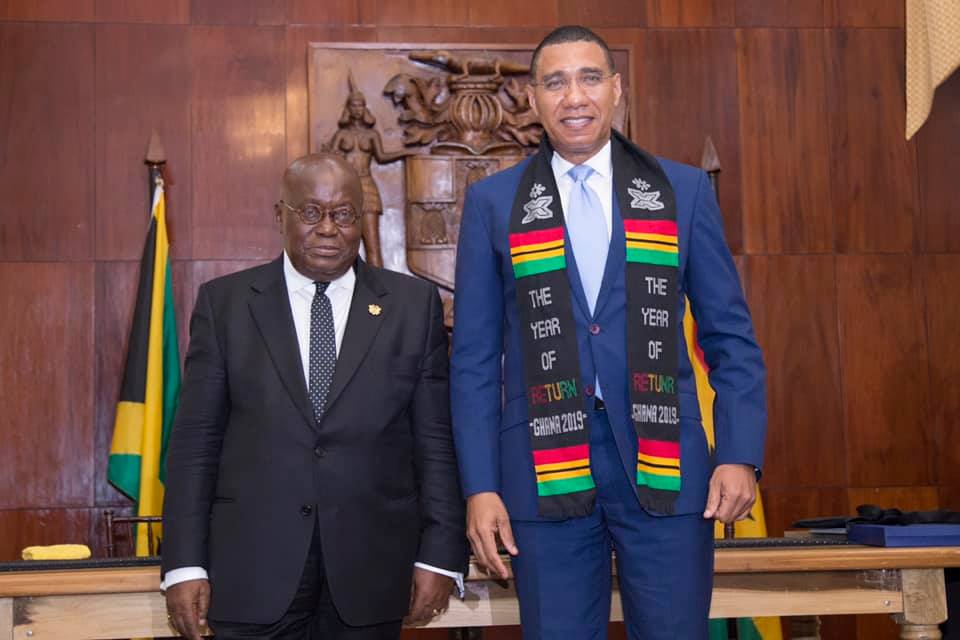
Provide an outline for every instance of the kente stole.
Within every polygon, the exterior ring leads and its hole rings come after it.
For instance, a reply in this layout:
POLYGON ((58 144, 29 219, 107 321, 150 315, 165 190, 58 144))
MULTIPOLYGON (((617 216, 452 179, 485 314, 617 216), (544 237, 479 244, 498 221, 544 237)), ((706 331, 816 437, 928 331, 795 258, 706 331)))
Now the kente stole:
MULTIPOLYGON (((523 174, 511 213, 509 242, 521 321, 524 369, 529 415, 529 433, 537 482, 539 515, 551 518, 579 517, 592 512, 596 490, 590 467, 589 422, 583 390, 567 263, 566 231, 560 197, 551 166, 553 150, 545 135, 540 148, 523 174)), ((681 486, 679 431, 680 427, 677 379, 679 355, 677 305, 679 256, 675 194, 659 162, 614 130, 611 141, 615 203, 619 203, 626 239, 626 263, 628 379, 631 415, 638 440, 637 483, 641 506, 662 513, 671 513, 681 486)))

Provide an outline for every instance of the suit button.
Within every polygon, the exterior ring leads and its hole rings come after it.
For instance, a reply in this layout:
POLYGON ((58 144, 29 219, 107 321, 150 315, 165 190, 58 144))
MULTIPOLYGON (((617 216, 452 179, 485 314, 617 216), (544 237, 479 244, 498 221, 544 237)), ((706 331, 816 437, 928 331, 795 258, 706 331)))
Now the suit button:
POLYGON ((326 454, 326 450, 323 448, 319 446, 317 446, 314 450, 315 455, 319 458, 323 458, 326 454))
POLYGON ((592 385, 587 385, 585 388, 585 392, 588 397, 590 397, 594 395, 595 391, 594 386, 592 385))
POLYGON ((595 324, 591 324, 589 328, 589 332, 593 335, 597 335, 599 334, 601 330, 599 325, 594 323, 595 324))
POLYGON ((301 515, 305 517, 309 516, 312 514, 313 508, 311 505, 303 505, 300 510, 301 515))

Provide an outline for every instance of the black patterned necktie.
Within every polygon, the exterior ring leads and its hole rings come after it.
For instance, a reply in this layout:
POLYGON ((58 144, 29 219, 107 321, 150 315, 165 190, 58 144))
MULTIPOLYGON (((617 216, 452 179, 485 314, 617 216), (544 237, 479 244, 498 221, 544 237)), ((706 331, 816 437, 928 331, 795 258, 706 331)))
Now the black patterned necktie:
POLYGON ((315 419, 319 422, 323 415, 336 361, 335 331, 330 299, 324 294, 330 283, 315 281, 316 289, 311 308, 309 367, 309 395, 313 407, 315 419))

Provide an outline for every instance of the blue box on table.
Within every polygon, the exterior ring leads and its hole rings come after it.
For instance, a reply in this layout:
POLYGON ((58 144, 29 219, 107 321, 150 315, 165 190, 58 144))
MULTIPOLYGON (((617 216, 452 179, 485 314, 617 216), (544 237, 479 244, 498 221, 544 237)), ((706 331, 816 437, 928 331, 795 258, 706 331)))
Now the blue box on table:
POLYGON ((873 546, 898 547, 948 546, 960 546, 960 524, 921 524, 899 525, 859 524, 848 524, 847 529, 847 540, 873 546))

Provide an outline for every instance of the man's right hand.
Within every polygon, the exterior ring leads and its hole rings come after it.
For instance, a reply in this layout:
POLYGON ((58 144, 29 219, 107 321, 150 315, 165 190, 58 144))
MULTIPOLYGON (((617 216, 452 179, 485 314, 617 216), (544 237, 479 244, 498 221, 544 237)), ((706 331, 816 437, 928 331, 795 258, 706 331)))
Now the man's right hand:
POLYGON ((166 604, 169 624, 181 635, 191 640, 201 640, 201 627, 207 627, 207 615, 210 599, 210 588, 209 581, 205 579, 198 579, 178 583, 165 590, 166 604))
POLYGON ((518 552, 513 536, 508 513, 499 495, 494 492, 481 492, 467 498, 467 536, 479 564, 488 574, 495 574, 504 579, 508 579, 508 571, 498 552, 497 537, 512 556, 516 556, 518 552))

